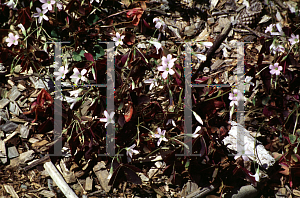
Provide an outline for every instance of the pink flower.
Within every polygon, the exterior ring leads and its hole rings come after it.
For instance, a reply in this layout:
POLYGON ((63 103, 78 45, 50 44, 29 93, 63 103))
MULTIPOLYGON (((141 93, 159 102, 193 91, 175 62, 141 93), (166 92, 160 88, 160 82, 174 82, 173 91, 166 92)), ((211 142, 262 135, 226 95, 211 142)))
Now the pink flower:
POLYGON ((231 100, 230 105, 231 106, 233 106, 235 104, 237 107, 238 105, 238 101, 242 100, 243 98, 243 94, 237 89, 233 89, 233 93, 229 93, 229 99, 231 100))
POLYGON ((165 65, 169 65, 167 66, 173 67, 174 63, 177 59, 178 58, 173 58, 172 60, 172 56, 173 55, 169 54, 167 55, 167 59, 164 55, 162 58, 162 64, 165 65))
POLYGON ((79 80, 81 80, 87 82, 87 78, 84 76, 87 72, 87 70, 85 69, 81 70, 81 72, 78 72, 80 71, 76 68, 73 69, 74 74, 71 76, 70 77, 70 78, 74 78, 75 80, 75 84, 77 84, 79 80))
POLYGON ((168 53, 167 58, 164 56, 162 58, 162 66, 159 66, 158 69, 159 71, 163 71, 162 77, 165 79, 167 78, 168 74, 172 75, 176 72, 171 68, 174 66, 174 62, 178 59, 176 58, 172 59, 172 55, 168 53))
POLYGON ((265 33, 270 32, 271 35, 281 35, 283 34, 282 27, 280 23, 276 23, 278 24, 271 24, 266 28, 265 33), (274 29, 275 25, 276 27, 278 31, 279 32, 276 32, 274 31, 275 27, 274 29))
POLYGON ((14 36, 13 33, 9 33, 8 35, 8 39, 7 37, 6 42, 8 42, 7 46, 10 47, 11 47, 12 44, 17 45, 18 45, 18 41, 17 41, 19 38, 19 36, 17 35, 14 36))
POLYGON ((123 41, 122 40, 124 39, 125 35, 123 35, 121 36, 117 31, 116 36, 117 37, 113 37, 113 41, 117 42, 115 44, 116 46, 121 45, 123 45, 123 41))
POLYGON ((54 0, 40 0, 41 3, 43 3, 42 8, 44 10, 49 9, 47 10, 52 10, 52 5, 56 3, 56 1, 54 0))
POLYGON ((269 66, 270 72, 273 76, 273 74, 279 75, 280 73, 281 70, 282 72, 282 66, 279 66, 279 63, 274 63, 276 64, 272 65, 269 66))
POLYGON ((57 6, 58 10, 62 10, 63 8, 63 4, 58 0, 56 0, 56 8, 57 6))
POLYGON ((155 24, 155 28, 160 29, 162 26, 162 29, 165 29, 165 25, 166 26, 164 22, 160 19, 158 18, 154 18, 153 21, 153 23, 157 23, 155 24))
POLYGON ((290 39, 288 39, 292 46, 293 45, 297 43, 299 43, 299 35, 295 36, 296 35, 292 34, 290 39))
POLYGON ((274 40, 275 41, 271 44, 270 49, 273 54, 275 54, 275 52, 285 52, 285 48, 281 45, 280 45, 278 41, 274 40))
POLYGON ((168 74, 172 75, 176 72, 172 69, 173 66, 166 65, 162 64, 164 65, 158 67, 158 68, 159 71, 163 71, 162 77, 165 79, 167 78, 168 74))
POLYGON ((166 130, 161 131, 161 130, 158 126, 157 130, 158 134, 154 134, 153 137, 155 138, 159 138, 158 142, 157 140, 157 145, 158 147, 161 143, 161 141, 166 141, 167 143, 168 139, 167 140, 165 136, 166 130))
POLYGON ((49 19, 45 14, 45 12, 46 14, 48 10, 46 9, 45 8, 42 12, 40 8, 36 8, 37 12, 38 13, 33 14, 33 17, 39 17, 38 22, 41 23, 44 18, 47 22, 49 19))

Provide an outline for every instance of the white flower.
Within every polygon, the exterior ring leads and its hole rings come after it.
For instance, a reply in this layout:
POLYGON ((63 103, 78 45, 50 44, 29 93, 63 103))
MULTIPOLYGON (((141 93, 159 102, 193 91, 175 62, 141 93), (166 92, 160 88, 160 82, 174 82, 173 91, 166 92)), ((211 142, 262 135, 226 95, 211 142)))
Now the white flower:
POLYGON ((80 88, 78 89, 73 91, 69 91, 71 97, 72 96, 73 96, 77 98, 78 96, 83 90, 84 89, 80 88))
POLYGON ((88 81, 86 77, 84 76, 87 72, 87 70, 85 69, 81 70, 81 72, 78 72, 80 71, 76 68, 73 69, 74 74, 71 76, 70 77, 70 78, 74 78, 75 84, 77 84, 79 80, 85 81, 86 82, 88 81))
POLYGON ((149 43, 154 45, 156 49, 158 55, 159 52, 159 49, 162 49, 162 47, 161 43, 160 43, 156 41, 148 41, 149 43))
POLYGON ((113 174, 113 167, 111 166, 109 174, 107 178, 109 180, 110 180, 113 174))
POLYGON ((193 138, 197 138, 200 134, 196 134, 201 130, 201 126, 197 126, 196 130, 195 131, 192 135, 193 138))
POLYGON ((149 80, 144 80, 144 83, 149 84, 150 84, 149 90, 150 89, 151 91, 154 86, 158 86, 158 79, 147 79, 149 80))
POLYGON ((7 37, 6 42, 8 42, 7 46, 10 47, 11 47, 12 44, 17 45, 18 45, 18 41, 19 37, 18 35, 13 35, 13 33, 9 33, 8 38, 7 37))
POLYGON ((167 140, 165 136, 166 130, 161 131, 161 130, 158 126, 157 130, 158 134, 154 134, 153 137, 155 138, 159 138, 158 142, 157 140, 157 145, 158 147, 161 143, 161 141, 166 141, 167 143, 168 139, 167 140))
MULTIPOLYGON (((92 4, 94 0, 90 0, 91 5, 92 4)), ((98 3, 100 3, 100 1, 98 0, 95 1, 98 3)))
POLYGON ((250 87, 251 86, 253 86, 256 85, 252 82, 251 81, 253 77, 249 76, 246 76, 245 79, 245 90, 248 91, 249 91, 250 87))
POLYGON ((57 77, 55 78, 60 78, 65 79, 66 75, 68 72, 68 65, 64 65, 66 66, 62 66, 57 70, 59 71, 52 73, 57 77))
POLYGON ((203 121, 199 115, 194 111, 192 111, 194 116, 195 116, 196 120, 202 125, 203 125, 203 121))
POLYGON ((295 36, 294 34, 291 34, 291 38, 289 39, 288 39, 292 46, 293 45, 297 43, 299 43, 299 35, 295 36))
POLYGON ((17 25, 21 30, 24 36, 26 36, 26 31, 23 25, 23 23, 22 25, 21 23, 17 25))
POLYGON ((52 10, 52 5, 56 3, 56 1, 54 0, 39 0, 42 4, 43 2, 42 9, 44 10, 48 10, 46 9, 51 10, 52 10))
POLYGON ((246 76, 245 79, 245 83, 247 84, 251 84, 253 87, 254 85, 255 84, 250 81, 254 78, 250 76, 246 76))
POLYGON ((114 124, 115 123, 113 119, 115 112, 111 112, 110 114, 110 116, 106 110, 105 109, 104 114, 106 118, 100 118, 101 123, 102 122, 106 122, 105 127, 106 128, 109 123, 114 124))
POLYGON ((130 162, 133 154, 133 153, 136 154, 140 153, 139 152, 139 151, 132 149, 137 145, 135 144, 131 145, 133 146, 127 147, 125 148, 126 152, 127 157, 128 155, 128 159, 130 162))
POLYGON ((275 24, 271 24, 266 28, 265 33, 271 32, 269 33, 273 32, 273 27, 274 29, 275 24))
POLYGON ((66 96, 65 95, 66 100, 68 103, 72 103, 70 107, 70 109, 74 109, 73 108, 77 101, 78 101, 82 98, 73 98, 66 96))
POLYGON ((204 45, 205 47, 209 47, 208 48, 213 46, 213 43, 211 42, 200 42, 200 44, 204 45))
POLYGON ((14 9, 15 11, 16 7, 16 2, 15 4, 14 0, 10 0, 7 2, 3 4, 6 5, 11 9, 14 9))
POLYGON ((113 37, 113 41, 117 42, 115 44, 116 46, 121 45, 123 45, 123 41, 122 40, 124 39, 125 35, 123 35, 121 36, 117 31, 116 36, 117 37, 113 37))
POLYGON ((199 54, 195 54, 198 59, 204 61, 206 61, 206 55, 199 54))
POLYGON ((250 176, 254 177, 256 182, 259 182, 260 181, 259 170, 259 166, 256 170, 256 171, 255 175, 249 174, 250 176))
POLYGON ((172 124, 175 128, 176 126, 176 125, 173 119, 168 119, 167 123, 165 124, 167 125, 172 124))
MULTIPOLYGON (((192 111, 194 116, 195 116, 196 120, 202 125, 203 125, 203 122, 200 116, 194 111, 192 111)), ((201 130, 201 126, 197 126, 196 130, 195 131, 192 135, 193 138, 197 138, 200 134, 196 134, 201 130)))
POLYGON ((280 31, 278 33, 274 34, 275 33, 272 34, 272 31, 271 34, 272 35, 279 35, 283 35, 284 33, 282 29, 282 25, 280 23, 276 23, 277 30, 280 31))
POLYGON ((38 20, 39 23, 41 23, 44 18, 47 22, 49 19, 45 14, 45 12, 46 14, 48 10, 46 9, 45 8, 42 12, 40 8, 36 8, 37 12, 38 13, 33 14, 33 17, 39 17, 38 20))

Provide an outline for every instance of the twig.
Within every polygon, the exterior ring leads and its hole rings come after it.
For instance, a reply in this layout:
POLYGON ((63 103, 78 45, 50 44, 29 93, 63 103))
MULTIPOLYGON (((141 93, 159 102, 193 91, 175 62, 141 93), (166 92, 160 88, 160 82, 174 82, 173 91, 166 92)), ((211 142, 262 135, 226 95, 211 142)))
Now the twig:
POLYGON ((243 27, 252 33, 259 37, 263 37, 262 36, 266 38, 272 38, 270 35, 256 31, 247 26, 242 23, 239 23, 239 25, 243 26, 243 27))
POLYGON ((33 162, 29 165, 23 168, 24 171, 27 171, 32 168, 44 162, 49 160, 50 159, 49 155, 47 155, 33 162))
POLYGON ((198 77, 198 73, 203 70, 204 67, 206 67, 210 66, 211 59, 214 53, 219 47, 221 44, 225 39, 229 33, 232 27, 232 24, 230 23, 228 23, 221 33, 214 42, 212 47, 209 48, 206 55, 206 61, 201 63, 201 64, 197 70, 192 76, 192 82, 198 77))
POLYGON ((46 162, 44 165, 45 170, 49 173, 50 177, 51 177, 60 189, 67 198, 78 198, 78 197, 74 192, 68 185, 63 178, 59 172, 56 168, 51 161, 50 162, 46 162))
POLYGON ((197 189, 197 190, 190 194, 185 197, 187 198, 199 198, 203 197, 209 193, 217 188, 218 186, 211 184, 210 186, 202 188, 197 189))

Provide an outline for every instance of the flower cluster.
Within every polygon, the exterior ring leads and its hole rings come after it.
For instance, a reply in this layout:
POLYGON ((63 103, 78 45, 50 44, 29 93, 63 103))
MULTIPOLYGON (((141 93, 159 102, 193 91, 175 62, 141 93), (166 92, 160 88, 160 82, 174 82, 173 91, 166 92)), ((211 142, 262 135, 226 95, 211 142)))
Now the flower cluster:
MULTIPOLYGON (((285 48, 287 43, 285 37, 285 35, 283 31, 282 26, 280 23, 275 23, 277 24, 271 24, 265 29, 265 33, 270 33, 270 35, 275 36, 279 36, 274 39, 270 47, 270 50, 273 54, 278 53, 284 53, 286 49, 285 48)), ((291 36, 288 40, 290 44, 291 48, 295 46, 299 43, 299 35, 297 35, 291 34, 291 36)))
POLYGON ((37 7, 36 9, 37 13, 33 14, 33 18, 34 17, 38 18, 38 22, 41 23, 43 19, 47 21, 50 19, 45 15, 48 11, 52 11, 53 9, 53 7, 52 6, 56 4, 56 6, 60 11, 63 7, 63 6, 61 2, 53 0, 38 0, 42 3, 43 3, 42 7, 42 11, 41 9, 37 7))

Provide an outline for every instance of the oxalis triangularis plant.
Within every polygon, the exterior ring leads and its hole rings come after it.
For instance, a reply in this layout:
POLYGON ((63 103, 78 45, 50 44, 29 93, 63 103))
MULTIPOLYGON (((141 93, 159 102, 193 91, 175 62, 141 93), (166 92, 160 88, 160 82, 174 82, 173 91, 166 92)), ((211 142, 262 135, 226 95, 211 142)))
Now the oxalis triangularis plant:
MULTIPOLYGON (((16 65, 21 65, 21 72, 31 69, 43 79, 46 75, 53 81, 60 78, 63 85, 74 85, 62 90, 63 127, 62 140, 68 142, 75 162, 79 164, 83 163, 83 157, 90 163, 86 173, 91 169, 95 160, 104 160, 109 162, 110 174, 110 184, 116 186, 125 179, 140 184, 140 180, 136 173, 142 170, 143 165, 137 163, 142 159, 162 152, 166 153, 164 172, 170 179, 173 184, 182 185, 186 179, 192 179, 198 183, 212 182, 222 177, 227 178, 226 170, 230 170, 230 174, 238 172, 236 166, 233 171, 229 166, 219 170, 219 165, 234 159, 227 157, 228 151, 219 145, 222 139, 228 133, 227 120, 235 118, 233 113, 240 102, 245 102, 249 117, 259 111, 265 118, 258 118, 260 130, 266 133, 268 137, 278 137, 283 141, 288 141, 290 146, 275 150, 285 152, 279 161, 290 171, 298 162, 298 144, 299 72, 290 70, 287 67, 295 62, 299 52, 299 36, 288 27, 284 27, 279 23, 266 27, 265 33, 272 35, 271 39, 260 38, 263 46, 259 54, 256 66, 245 63, 246 70, 244 95, 236 88, 225 89, 210 87, 193 89, 192 97, 193 101, 193 132, 189 135, 193 144, 193 153, 200 157, 176 157, 187 147, 184 141, 184 77, 183 58, 184 44, 170 46, 161 40, 166 33, 167 27, 162 17, 146 18, 147 6, 146 2, 140 2, 127 6, 117 2, 113 5, 106 1, 86 1, 73 0, 68 2, 38 0, 40 1, 18 1, 10 0, 1 4, 1 16, 5 21, 2 27, 6 35, 1 45, 1 62, 10 66, 10 72, 13 73, 16 65), (104 42, 115 42, 115 98, 107 98, 105 88, 82 86, 86 84, 106 84, 106 60, 113 57, 107 57, 104 42), (106 128, 116 125, 115 148, 109 148, 124 156, 106 157, 96 155, 106 153, 106 128), (53 71, 54 61, 53 45, 46 42, 70 41, 70 44, 62 46, 62 66, 53 71), (106 99, 115 101, 115 111, 107 112, 106 99), (263 64, 264 56, 271 54, 274 58, 271 64, 263 64), (101 7, 114 10, 126 8, 125 10, 108 15, 101 7), (136 33, 144 33, 147 39, 139 39, 136 33), (10 20, 9 11, 16 17, 10 20), (117 28, 125 24, 127 28, 117 28), (86 111, 81 111, 84 106, 86 111), (261 89, 265 92, 257 91, 261 89)), ((35 118, 32 122, 41 122, 38 130, 42 133, 53 129, 53 100, 46 84, 26 115, 34 114, 35 118)), ((255 182, 260 181, 257 169, 249 171, 243 170, 255 182)), ((211 77, 204 76, 195 80, 198 83, 219 83, 211 77)), ((202 42, 194 46, 203 51, 212 46, 212 42, 202 42)), ((205 54, 192 52, 197 61, 206 61, 205 54)), ((270 150, 275 149, 268 141, 270 150)), ((243 153, 242 160, 247 161, 243 153)))

